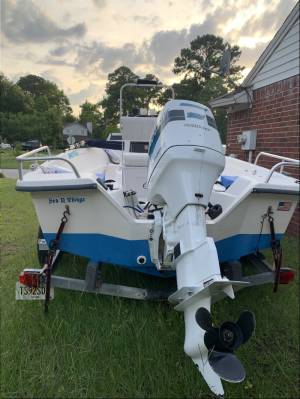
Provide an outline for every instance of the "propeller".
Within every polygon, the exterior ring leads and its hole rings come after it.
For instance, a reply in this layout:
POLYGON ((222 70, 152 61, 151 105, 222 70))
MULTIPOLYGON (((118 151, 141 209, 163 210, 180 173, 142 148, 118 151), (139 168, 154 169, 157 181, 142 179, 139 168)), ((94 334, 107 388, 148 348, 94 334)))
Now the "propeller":
POLYGON ((212 323, 212 318, 210 312, 205 308, 201 307, 196 312, 195 316, 197 324, 205 331, 204 342, 209 352, 208 360, 212 368, 219 377, 230 382, 241 382, 245 377, 245 371, 243 366, 239 359, 234 355, 234 351, 249 340, 255 329, 256 324, 254 314, 249 311, 242 312, 236 323, 229 321, 222 323, 220 327, 214 327, 212 323))

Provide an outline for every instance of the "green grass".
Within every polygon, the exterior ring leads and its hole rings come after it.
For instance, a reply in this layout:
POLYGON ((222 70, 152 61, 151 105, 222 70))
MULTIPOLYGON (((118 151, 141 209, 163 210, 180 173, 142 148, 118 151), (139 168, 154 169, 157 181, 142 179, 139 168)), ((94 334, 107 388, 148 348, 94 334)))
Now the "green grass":
MULTIPOLYGON (((0 179, 2 207, 1 226, 2 247, 0 276, 1 280, 1 385, 2 397, 11 398, 212 398, 211 393, 191 361, 183 352, 184 326, 182 314, 175 312, 168 303, 143 302, 55 289, 55 298, 50 305, 50 313, 45 317, 41 302, 15 302, 15 283, 21 270, 29 266, 38 267, 35 248, 38 225, 29 194, 14 192, 14 180, 0 179)), ((213 307, 213 317, 219 323, 227 319, 235 320, 243 309, 249 309, 255 313, 257 322, 256 335, 237 352, 247 371, 246 380, 239 384, 224 383, 227 398, 299 398, 299 306, 298 281, 288 286, 280 286, 278 294, 273 294, 271 285, 241 290, 234 301, 228 300, 220 302, 213 307)), ((131 284, 154 286, 156 280, 107 266, 104 273, 106 278, 127 280, 131 284)), ((63 255, 60 273, 83 277, 86 260, 78 257, 63 255)), ((298 268, 298 244, 296 239, 284 239, 285 264, 298 268)))
MULTIPOLYGON (((0 169, 17 169, 18 167, 16 159, 16 155, 14 150, 9 149, 7 150, 0 150, 0 169)), ((28 167, 29 166, 24 164, 24 167, 28 167)))
MULTIPOLYGON (((18 163, 16 160, 16 156, 24 153, 24 151, 21 152, 16 155, 16 151, 9 149, 5 150, 0 150, 0 169, 17 169, 18 167, 18 163)), ((28 169, 33 162, 23 162, 23 167, 24 169, 28 169)), ((53 153, 51 154, 57 154, 62 152, 64 150, 56 150, 51 152, 53 153)), ((38 154, 41 155, 46 155, 45 151, 44 153, 38 154)))

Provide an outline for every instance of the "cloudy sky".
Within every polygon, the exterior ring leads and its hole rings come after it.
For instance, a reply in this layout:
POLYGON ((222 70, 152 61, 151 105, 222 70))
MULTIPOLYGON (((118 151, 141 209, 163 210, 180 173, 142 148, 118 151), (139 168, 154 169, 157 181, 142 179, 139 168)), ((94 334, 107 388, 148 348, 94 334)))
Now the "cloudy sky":
POLYGON ((128 66, 141 77, 147 73, 154 73, 162 81, 169 84, 178 79, 172 72, 173 61, 183 47, 187 47, 196 36, 211 33, 222 36, 232 44, 238 44, 242 50, 240 64, 246 67, 245 74, 249 71, 261 53, 298 0, 0 0, 1 12, 1 63, 0 68, 6 76, 16 81, 18 77, 30 73, 37 74, 55 82, 68 96, 75 112, 78 113, 79 105, 87 99, 93 103, 103 96, 108 73, 122 65, 128 66))

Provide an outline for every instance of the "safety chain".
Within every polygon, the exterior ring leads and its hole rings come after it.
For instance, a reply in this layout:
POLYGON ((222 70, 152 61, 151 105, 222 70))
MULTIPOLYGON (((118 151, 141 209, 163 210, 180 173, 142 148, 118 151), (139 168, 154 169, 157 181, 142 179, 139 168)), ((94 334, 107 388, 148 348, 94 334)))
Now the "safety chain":
POLYGON ((59 247, 59 243, 61 236, 61 235, 68 220, 68 216, 70 216, 70 210, 68 205, 65 205, 65 210, 61 219, 61 222, 58 230, 56 234, 55 239, 50 242, 47 258, 47 266, 45 270, 46 283, 45 304, 44 309, 45 313, 47 313, 50 299, 51 277, 52 270, 54 257, 59 247))

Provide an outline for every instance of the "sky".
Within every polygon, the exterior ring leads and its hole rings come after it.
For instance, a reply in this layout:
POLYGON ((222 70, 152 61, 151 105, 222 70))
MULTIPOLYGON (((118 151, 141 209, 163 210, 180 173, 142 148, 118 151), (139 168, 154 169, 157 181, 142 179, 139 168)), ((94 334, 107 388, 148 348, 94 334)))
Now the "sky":
POLYGON ((244 75, 245 77, 298 0, 60 0, 0 0, 1 24, 0 70, 10 79, 16 82, 21 75, 35 74, 55 82, 69 98, 75 114, 79 113, 79 105, 86 100, 93 102, 99 101, 103 97, 108 73, 112 72, 121 65, 126 65, 141 77, 148 73, 154 74, 164 83, 171 84, 179 79, 172 71, 175 57, 179 56, 181 48, 188 47, 191 40, 208 32, 222 37, 232 45, 237 44, 243 50, 238 64, 245 66, 244 75))

